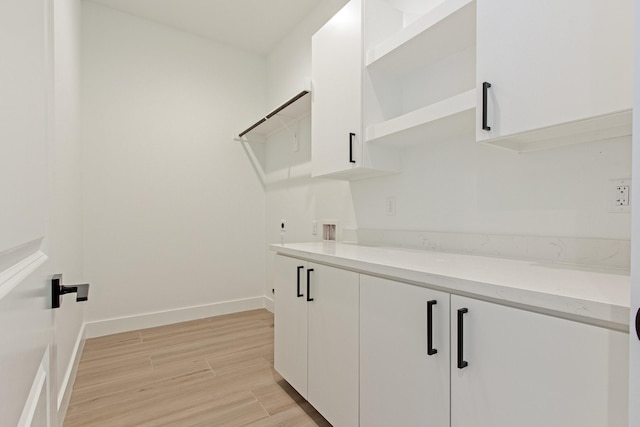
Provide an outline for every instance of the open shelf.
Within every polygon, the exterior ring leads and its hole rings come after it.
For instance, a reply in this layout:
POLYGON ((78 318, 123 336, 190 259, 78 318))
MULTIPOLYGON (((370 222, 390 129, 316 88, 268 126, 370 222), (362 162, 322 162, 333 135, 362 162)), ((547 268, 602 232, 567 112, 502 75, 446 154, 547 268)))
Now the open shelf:
POLYGON ((474 131, 476 98, 476 90, 472 89, 463 93, 394 118, 383 122, 372 124, 366 128, 366 142, 407 146, 422 143, 426 140, 438 139, 462 133, 474 131))
POLYGON ((266 140, 270 136, 284 128, 289 124, 306 116, 311 112, 311 98, 308 90, 303 90, 294 96, 243 131, 238 134, 239 138, 248 137, 256 137, 262 140, 266 140))
POLYGON ((474 0, 448 0, 427 13, 416 21, 366 52, 366 67, 373 67, 401 74, 436 62, 451 54, 475 45, 476 35, 476 11, 474 0))

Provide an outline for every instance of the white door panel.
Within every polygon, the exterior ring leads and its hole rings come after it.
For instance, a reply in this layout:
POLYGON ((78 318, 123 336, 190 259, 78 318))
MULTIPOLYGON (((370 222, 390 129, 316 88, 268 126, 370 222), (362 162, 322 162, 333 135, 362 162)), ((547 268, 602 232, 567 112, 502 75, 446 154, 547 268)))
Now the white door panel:
POLYGON ((451 427, 532 427, 551 426, 574 427, 617 427, 636 426, 627 422, 627 389, 628 337, 625 333, 460 296, 451 296, 451 427), (461 315, 457 312, 462 309, 468 310, 461 315), (467 362, 458 368, 458 361, 467 362), (462 338, 462 348, 457 336, 462 338))
POLYGON ((47 167, 52 118, 52 73, 51 0, 7 0, 0 3, 0 122, 0 251, 0 424, 9 426, 20 425, 47 426, 55 425, 54 390, 51 386, 51 345, 53 312, 51 308, 50 285, 51 272, 47 260, 47 220, 50 190, 47 167))
MULTIPOLYGON (((634 50, 635 69, 634 82, 633 139, 633 152, 632 176, 636 177, 635 184, 632 188, 632 255, 631 274, 632 282, 631 291, 630 332, 629 379, 630 383, 629 398, 629 426, 636 426, 640 425, 640 383, 640 329, 640 325, 636 325, 636 315, 640 316, 640 208, 640 185, 637 177, 640 177, 640 43, 635 43, 634 50)), ((635 15, 635 40, 640 40, 640 5, 636 0, 635 15)))
POLYGON ((359 350, 359 277, 357 273, 313 263, 309 263, 310 278, 308 297, 312 299, 308 304, 308 399, 325 418, 336 427, 358 426, 359 350))
POLYGON ((277 255, 275 265, 275 275, 274 284, 275 288, 274 303, 275 307, 274 367, 303 397, 307 398, 307 314, 308 305, 305 297, 306 291, 306 281, 305 277, 307 263, 298 259, 277 255))

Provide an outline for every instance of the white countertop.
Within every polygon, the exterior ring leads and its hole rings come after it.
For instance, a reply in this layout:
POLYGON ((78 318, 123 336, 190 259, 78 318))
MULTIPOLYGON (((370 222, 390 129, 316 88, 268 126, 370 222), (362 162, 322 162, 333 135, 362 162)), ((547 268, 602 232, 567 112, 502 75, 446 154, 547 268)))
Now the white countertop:
POLYGON ((383 276, 441 289, 457 294, 481 297, 518 306, 522 305, 541 311, 622 329, 628 330, 630 298, 630 275, 627 271, 530 261, 505 259, 388 247, 373 247, 331 242, 314 242, 282 245, 274 244, 269 247, 277 253, 306 259, 375 275, 383 276))

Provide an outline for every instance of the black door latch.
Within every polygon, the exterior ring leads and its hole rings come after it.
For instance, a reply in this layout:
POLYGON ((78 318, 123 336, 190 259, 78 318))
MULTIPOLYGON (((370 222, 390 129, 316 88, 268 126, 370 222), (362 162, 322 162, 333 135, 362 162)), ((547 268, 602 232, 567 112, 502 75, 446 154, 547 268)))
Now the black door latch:
POLYGON ((89 284, 83 284, 70 286, 66 286, 62 285, 62 274, 55 274, 52 278, 52 308, 59 308, 61 303, 61 295, 72 293, 77 293, 76 301, 88 301, 89 284))

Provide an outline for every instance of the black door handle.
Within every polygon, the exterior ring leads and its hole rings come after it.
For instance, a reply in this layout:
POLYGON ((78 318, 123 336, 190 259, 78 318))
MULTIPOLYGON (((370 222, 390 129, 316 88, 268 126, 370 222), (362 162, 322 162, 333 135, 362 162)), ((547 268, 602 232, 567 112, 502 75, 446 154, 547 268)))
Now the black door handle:
POLYGON ((468 308, 462 308, 457 310, 457 340, 458 344, 457 361, 457 366, 460 370, 468 366, 468 362, 464 361, 463 340, 464 329, 463 328, 463 318, 464 314, 468 312, 468 308))
POLYGON ((310 273, 314 271, 314 269, 307 269, 307 296, 306 300, 309 301, 314 301, 314 299, 310 297, 310 273))
POLYGON ((437 349, 433 348, 433 305, 437 304, 437 300, 431 300, 427 302, 427 355, 431 356, 437 353, 437 349))
POLYGON ((490 131, 491 129, 487 122, 488 122, 487 115, 488 89, 491 88, 491 84, 488 82, 483 82, 483 87, 482 110, 482 129, 486 131, 490 131))
POLYGON ((304 268, 304 266, 298 266, 297 269, 297 297, 302 297, 303 295, 300 291, 300 270, 304 268))
POLYGON ((52 308, 59 308, 61 303, 61 296, 65 294, 72 293, 76 293, 76 301, 80 302, 88 300, 89 284, 83 284, 79 285, 67 286, 62 285, 62 274, 55 274, 52 278, 51 282, 52 288, 52 308))
POLYGON ((356 163, 354 159, 353 158, 353 138, 357 135, 354 133, 349 133, 349 159, 350 163, 356 163))

